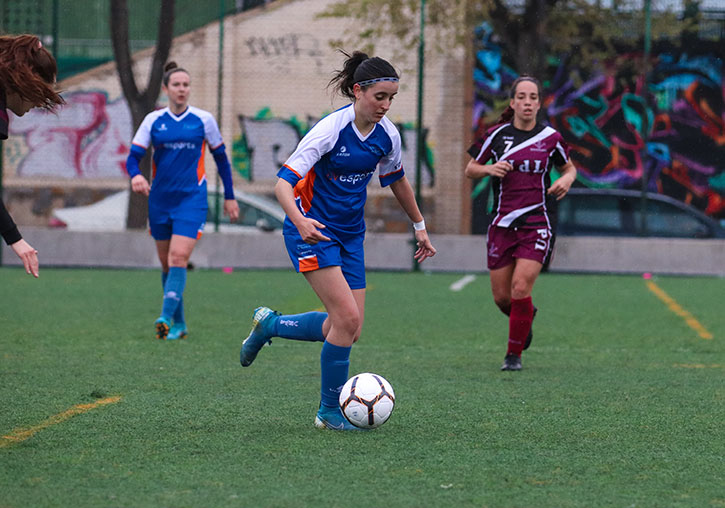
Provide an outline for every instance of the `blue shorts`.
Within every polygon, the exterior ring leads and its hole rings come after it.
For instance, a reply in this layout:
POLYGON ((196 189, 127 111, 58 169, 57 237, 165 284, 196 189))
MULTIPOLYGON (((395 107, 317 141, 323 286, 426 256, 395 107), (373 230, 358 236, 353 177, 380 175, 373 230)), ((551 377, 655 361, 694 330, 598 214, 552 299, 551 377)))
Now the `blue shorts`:
POLYGON ((345 236, 345 242, 341 241, 340 237, 327 230, 321 230, 323 234, 331 239, 330 241, 321 241, 313 246, 303 241, 295 226, 284 227, 284 238, 289 256, 297 272, 303 273, 331 266, 340 266, 344 277, 351 289, 366 289, 364 251, 364 233, 360 235, 345 236))
POLYGON ((161 241, 170 239, 172 235, 178 235, 196 239, 201 238, 205 224, 207 215, 207 209, 187 209, 180 206, 175 209, 165 210, 149 206, 149 223, 151 236, 156 240, 161 241))

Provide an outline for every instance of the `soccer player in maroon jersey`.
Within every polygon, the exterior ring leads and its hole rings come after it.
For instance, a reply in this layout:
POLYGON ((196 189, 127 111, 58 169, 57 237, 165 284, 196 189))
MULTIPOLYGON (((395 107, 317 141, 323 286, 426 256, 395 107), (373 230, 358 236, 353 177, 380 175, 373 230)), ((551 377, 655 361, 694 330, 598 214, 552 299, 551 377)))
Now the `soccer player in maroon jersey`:
MULTIPOLYGON (((9 118, 7 110, 11 111, 18 116, 22 116, 30 110, 37 107, 51 110, 65 102, 54 89, 57 72, 56 61, 35 35, 19 35, 17 36, 0 36, 0 140, 8 139, 9 118)), ((0 198, 0 235, 22 261, 26 272, 37 278, 39 266, 37 252, 20 234, 16 225, 0 198)))
POLYGON ((471 178, 493 177, 495 215, 488 229, 487 244, 487 261, 495 304, 509 317, 508 349, 501 370, 521 370, 521 352, 527 348, 531 340, 531 326, 536 310, 532 303, 531 293, 550 248, 552 231, 549 204, 552 198, 558 200, 564 197, 576 178, 576 170, 568 155, 568 146, 558 131, 537 121, 537 115, 541 105, 541 85, 534 77, 523 76, 515 80, 511 88, 509 105, 496 124, 467 150, 472 157, 464 173, 471 178), (551 183, 549 171, 555 165, 561 173, 560 178, 551 183))

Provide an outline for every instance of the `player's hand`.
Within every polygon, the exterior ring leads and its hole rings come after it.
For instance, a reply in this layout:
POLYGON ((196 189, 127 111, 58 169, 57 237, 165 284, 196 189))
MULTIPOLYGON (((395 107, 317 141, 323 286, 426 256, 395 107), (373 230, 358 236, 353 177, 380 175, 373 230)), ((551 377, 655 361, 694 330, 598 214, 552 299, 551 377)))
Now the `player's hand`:
POLYGON ((38 251, 36 250, 23 239, 21 239, 10 246, 22 261, 25 269, 26 273, 30 274, 37 278, 39 277, 39 263, 37 255, 38 251))
POLYGON ((415 234, 417 249, 414 255, 414 259, 419 263, 423 262, 426 258, 431 257, 435 255, 437 251, 433 246, 429 238, 426 230, 415 231, 415 234))
POLYGON ((556 180, 548 189, 547 194, 556 196, 557 201, 562 199, 568 192, 572 185, 575 178, 569 175, 570 174, 565 174, 556 180))
POLYGON ((131 179, 131 187, 134 192, 148 196, 150 190, 150 186, 147 180, 144 176, 139 174, 135 176, 131 179))
POLYGON ((225 199, 224 204, 224 214, 228 216, 232 222, 236 222, 239 216, 239 207, 236 199, 225 199))
POLYGON ((314 219, 304 217, 295 224, 304 242, 312 245, 316 244, 320 241, 329 241, 331 240, 320 231, 320 229, 324 229, 326 226, 314 219))
POLYGON ((513 166, 508 162, 504 160, 501 160, 489 165, 485 165, 486 173, 490 175, 495 177, 502 178, 509 172, 513 170, 513 166))

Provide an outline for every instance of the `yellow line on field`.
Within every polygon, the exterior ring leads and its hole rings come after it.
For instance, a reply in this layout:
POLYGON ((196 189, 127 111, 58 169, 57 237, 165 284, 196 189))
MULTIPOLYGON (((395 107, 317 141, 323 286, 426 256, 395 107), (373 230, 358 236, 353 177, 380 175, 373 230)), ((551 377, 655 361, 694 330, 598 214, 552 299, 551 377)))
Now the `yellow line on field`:
POLYGON ((683 318, 688 325, 698 333, 701 338, 710 340, 713 339, 713 335, 702 325, 695 319, 693 315, 684 309, 664 291, 651 280, 647 280, 646 283, 650 291, 651 291, 663 302, 667 305, 669 309, 677 315, 683 318))
POLYGON ((121 396, 114 396, 98 400, 93 403, 76 405, 65 411, 51 417, 37 425, 27 428, 20 428, 13 430, 10 434, 0 437, 0 448, 7 447, 11 445, 28 439, 38 432, 48 427, 62 422, 76 415, 84 413, 103 405, 115 403, 121 400, 121 396))

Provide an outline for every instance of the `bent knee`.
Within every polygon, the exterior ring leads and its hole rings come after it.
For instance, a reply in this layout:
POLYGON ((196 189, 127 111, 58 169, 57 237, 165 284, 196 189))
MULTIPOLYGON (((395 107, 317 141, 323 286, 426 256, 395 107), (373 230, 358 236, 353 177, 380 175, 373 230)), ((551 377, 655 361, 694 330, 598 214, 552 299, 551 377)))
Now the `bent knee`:
POLYGON ((494 296, 494 301, 497 306, 503 313, 508 315, 510 312, 510 306, 511 304, 510 297, 506 296, 494 296))
POLYGON ((188 266, 189 256, 186 252, 179 252, 171 251, 168 257, 168 265, 175 267, 184 267, 188 266))

